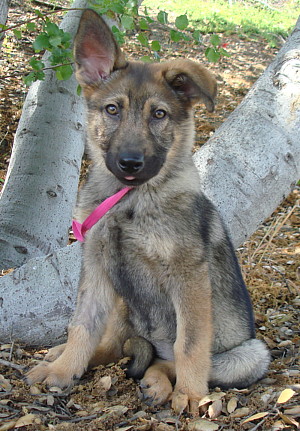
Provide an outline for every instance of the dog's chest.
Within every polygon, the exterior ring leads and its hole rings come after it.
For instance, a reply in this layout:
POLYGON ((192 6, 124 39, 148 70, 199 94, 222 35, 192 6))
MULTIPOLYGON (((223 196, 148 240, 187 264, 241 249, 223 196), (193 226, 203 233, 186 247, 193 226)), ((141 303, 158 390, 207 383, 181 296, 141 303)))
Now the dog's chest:
POLYGON ((149 338, 153 341, 157 338, 174 341, 176 336, 176 321, 174 308, 170 296, 170 289, 174 276, 173 259, 176 254, 176 242, 170 224, 165 226, 161 219, 144 214, 144 217, 128 217, 126 213, 117 213, 111 217, 103 225, 102 234, 106 236, 105 246, 103 252, 107 259, 106 266, 116 291, 126 302, 130 311, 130 319, 138 333, 149 338))

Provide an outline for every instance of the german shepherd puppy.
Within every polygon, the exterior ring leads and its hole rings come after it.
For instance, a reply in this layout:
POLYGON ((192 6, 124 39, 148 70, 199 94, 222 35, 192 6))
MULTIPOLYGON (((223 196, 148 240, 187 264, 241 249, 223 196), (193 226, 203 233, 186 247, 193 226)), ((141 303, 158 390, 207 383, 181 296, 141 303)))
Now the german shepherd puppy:
POLYGON ((88 119, 88 145, 93 164, 88 180, 81 190, 76 211, 76 218, 82 221, 104 200, 126 186, 133 188, 86 233, 83 263, 76 310, 70 325, 67 343, 50 350, 45 360, 26 375, 30 384, 41 380, 51 386, 65 387, 81 376, 89 366, 111 363, 130 353, 133 359, 127 374, 140 380, 144 398, 154 404, 163 404, 170 399, 176 413, 188 409, 193 413, 197 412, 200 399, 207 393, 209 386, 244 388, 265 375, 270 360, 268 350, 260 340, 255 339, 254 323, 251 304, 231 242, 216 209, 200 190, 199 178, 192 160, 192 150, 194 134, 193 105, 203 101, 209 111, 213 111, 217 82, 203 66, 186 59, 154 64, 126 61, 109 28, 95 12, 87 9, 82 15, 74 47, 77 79, 83 90, 87 105, 88 119))

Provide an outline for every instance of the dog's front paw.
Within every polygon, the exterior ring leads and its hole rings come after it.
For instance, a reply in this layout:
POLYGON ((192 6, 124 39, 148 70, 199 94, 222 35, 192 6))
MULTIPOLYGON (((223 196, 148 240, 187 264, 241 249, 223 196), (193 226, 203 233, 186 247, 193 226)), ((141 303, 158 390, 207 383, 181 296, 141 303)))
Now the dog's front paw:
POLYGON ((56 362, 51 362, 53 363, 43 361, 27 373, 26 378, 27 384, 31 385, 38 382, 43 383, 50 387, 56 386, 62 388, 70 386, 74 384, 74 379, 81 376, 77 376, 68 369, 59 366, 56 362))
POLYGON ((49 349, 49 350, 45 357, 45 360, 49 362, 53 362, 64 352, 66 345, 67 344, 62 344, 49 349))
POLYGON ((203 395, 197 394, 192 394, 182 389, 176 390, 176 388, 172 395, 172 408, 176 413, 180 415, 183 411, 187 411, 193 415, 199 415, 199 403, 202 398, 203 398, 204 394, 203 395))
POLYGON ((161 405, 166 403, 170 399, 172 392, 172 386, 170 380, 165 376, 159 376, 159 378, 154 375, 150 375, 143 378, 141 381, 140 385, 145 403, 149 405, 161 405))

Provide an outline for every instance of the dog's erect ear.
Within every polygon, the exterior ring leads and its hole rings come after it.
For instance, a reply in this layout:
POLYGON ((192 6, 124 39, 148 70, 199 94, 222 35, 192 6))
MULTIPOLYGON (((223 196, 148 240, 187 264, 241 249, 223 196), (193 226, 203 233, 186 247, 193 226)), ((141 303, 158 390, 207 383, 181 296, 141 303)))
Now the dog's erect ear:
POLYGON ((110 29, 103 19, 97 13, 90 9, 83 11, 74 43, 74 56, 76 64, 76 76, 78 81, 82 86, 94 84, 108 77, 111 72, 116 69, 121 68, 126 66, 126 62, 123 54, 118 46, 110 29))
POLYGON ((199 64, 189 60, 174 60, 162 64, 163 70, 163 74, 166 80, 175 92, 185 100, 190 102, 193 105, 201 101, 205 104, 208 111, 211 112, 214 110, 217 88, 217 84, 215 79, 207 69, 199 64))

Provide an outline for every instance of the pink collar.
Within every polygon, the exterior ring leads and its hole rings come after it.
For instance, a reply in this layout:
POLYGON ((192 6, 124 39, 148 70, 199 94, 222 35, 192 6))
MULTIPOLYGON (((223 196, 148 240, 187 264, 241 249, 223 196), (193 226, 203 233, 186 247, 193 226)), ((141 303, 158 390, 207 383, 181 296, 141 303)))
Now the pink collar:
POLYGON ((86 218, 82 224, 75 220, 72 221, 72 228, 74 235, 78 241, 84 242, 85 233, 90 229, 123 197, 126 193, 132 189, 132 187, 125 187, 115 194, 106 199, 86 218))

